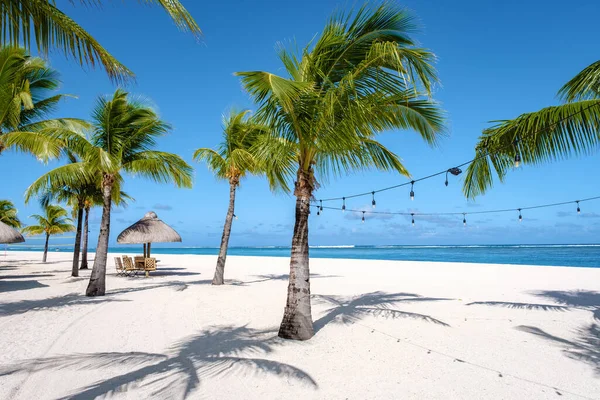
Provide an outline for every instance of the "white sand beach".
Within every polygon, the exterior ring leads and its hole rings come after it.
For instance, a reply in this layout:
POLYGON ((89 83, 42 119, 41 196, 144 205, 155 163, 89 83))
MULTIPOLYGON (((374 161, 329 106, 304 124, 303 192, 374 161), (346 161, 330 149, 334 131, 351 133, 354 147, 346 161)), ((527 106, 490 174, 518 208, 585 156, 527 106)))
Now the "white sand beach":
POLYGON ((83 294, 91 271, 83 271, 80 278, 70 278, 70 253, 50 253, 48 264, 40 264, 41 253, 11 252, 0 255, 0 399, 89 399, 93 398, 230 399, 600 399, 600 269, 468 264, 311 259, 313 306, 316 334, 309 342, 284 341, 276 336, 285 301, 288 258, 228 257, 225 274, 228 285, 221 287, 210 286, 216 256, 159 255, 159 270, 151 278, 116 277, 111 253, 106 297, 86 298, 83 294))

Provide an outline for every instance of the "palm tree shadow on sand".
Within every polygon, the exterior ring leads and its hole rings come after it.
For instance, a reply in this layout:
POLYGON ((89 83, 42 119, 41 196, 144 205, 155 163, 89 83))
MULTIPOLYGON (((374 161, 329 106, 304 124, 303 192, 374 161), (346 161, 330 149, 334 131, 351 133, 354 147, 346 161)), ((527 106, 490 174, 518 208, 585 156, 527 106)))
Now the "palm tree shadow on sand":
POLYGON ((302 382, 314 388, 318 387, 316 381, 306 372, 289 364, 255 357, 273 352, 274 346, 283 342, 274 335, 275 332, 251 329, 244 326, 236 327, 227 326, 205 330, 174 345, 166 354, 139 352, 110 352, 61 356, 25 361, 17 365, 0 369, 0 377, 17 373, 32 373, 45 370, 94 370, 107 371, 111 367, 126 366, 129 372, 98 381, 61 399, 87 399, 114 395, 135 388, 146 388, 151 391, 149 396, 160 398, 178 398, 185 399, 201 386, 202 380, 223 375, 257 373, 279 376, 284 379, 302 382))
POLYGON ((398 310, 390 307, 399 304, 416 302, 450 300, 446 298, 439 298, 423 297, 417 294, 405 293, 395 293, 373 292, 355 296, 312 295, 315 302, 330 306, 325 312, 323 316, 314 322, 314 328, 316 333, 327 325, 331 323, 347 324, 355 322, 366 316, 382 316, 386 318, 411 318, 444 326, 449 327, 450 325, 438 319, 432 317, 428 315, 398 310))
MULTIPOLYGON (((498 301, 483 301, 473 302, 466 305, 484 305, 504 307, 519 309, 546 311, 566 311, 577 309, 591 312, 594 320, 600 320, 600 292, 585 290, 566 291, 548 290, 530 292, 534 296, 553 301, 555 304, 522 303, 498 301)), ((585 362, 593 367, 596 374, 600 376, 600 325, 593 323, 576 329, 575 338, 571 340, 552 335, 537 327, 531 326, 519 326, 515 329, 532 334, 564 347, 562 352, 569 358, 585 362)))
POLYGON ((552 342, 563 347, 563 353, 569 358, 587 363, 593 367, 596 375, 600 376, 600 325, 593 323, 585 327, 582 327, 576 330, 576 338, 571 340, 555 336, 537 327, 531 326, 519 326, 515 329, 532 334, 552 342))
POLYGON ((567 291, 546 290, 544 291, 534 291, 530 293, 534 296, 553 301, 555 304, 526 303, 499 301, 480 301, 468 303, 467 305, 483 305, 503 307, 517 309, 548 311, 568 311, 572 309, 578 309, 592 312, 594 319, 600 320, 600 292, 583 290, 567 291))

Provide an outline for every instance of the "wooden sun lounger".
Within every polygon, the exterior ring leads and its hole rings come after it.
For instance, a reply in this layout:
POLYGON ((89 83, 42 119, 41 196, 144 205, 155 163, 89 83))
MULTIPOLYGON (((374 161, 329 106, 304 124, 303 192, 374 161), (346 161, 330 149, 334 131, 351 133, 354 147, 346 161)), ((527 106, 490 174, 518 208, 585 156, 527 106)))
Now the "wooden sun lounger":
POLYGON ((129 276, 136 273, 137 272, 135 266, 131 257, 124 255, 123 257, 123 261, 125 269, 125 276, 129 276))
POLYGON ((121 275, 125 275, 125 270, 120 257, 114 257, 115 264, 117 275, 117 276, 121 275))

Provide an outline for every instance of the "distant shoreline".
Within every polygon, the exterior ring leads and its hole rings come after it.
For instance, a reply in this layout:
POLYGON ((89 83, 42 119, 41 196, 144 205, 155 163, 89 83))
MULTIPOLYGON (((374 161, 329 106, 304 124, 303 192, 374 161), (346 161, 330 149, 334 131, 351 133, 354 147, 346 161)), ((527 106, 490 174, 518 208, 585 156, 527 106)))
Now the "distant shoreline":
MULTIPOLYGON (((546 244, 542 245, 432 245, 416 246, 412 245, 352 246, 316 246, 310 248, 310 258, 335 259, 404 261, 443 262, 518 265, 600 268, 600 244, 546 244)), ((290 257, 290 248, 285 246, 259 246, 257 247, 229 247, 228 256, 290 257)), ((217 247, 165 247, 153 246, 152 253, 158 255, 199 255, 216 256, 219 252, 217 247)), ((115 254, 141 254, 141 246, 111 246, 108 251, 115 254)), ((13 246, 8 245, 6 249, 10 252, 42 252, 41 247, 13 246)), ((72 248, 51 246, 50 253, 72 253, 72 248)), ((0 247, 0 261, 4 253, 4 248, 0 247)), ((95 249, 89 249, 93 253, 95 249)))

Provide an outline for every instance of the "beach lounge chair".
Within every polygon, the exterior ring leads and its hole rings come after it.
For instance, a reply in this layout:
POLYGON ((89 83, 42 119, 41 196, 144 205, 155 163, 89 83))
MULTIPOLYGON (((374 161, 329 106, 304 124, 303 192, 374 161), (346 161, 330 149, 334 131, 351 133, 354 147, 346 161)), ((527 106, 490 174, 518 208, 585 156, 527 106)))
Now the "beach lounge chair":
POLYGON ((150 271, 156 271, 156 259, 154 258, 145 258, 144 262, 144 266, 146 277, 148 277, 150 271))
POLYGON ((120 257, 114 257, 115 264, 117 275, 117 276, 126 274, 125 273, 125 269, 124 268, 120 257))
POLYGON ((123 257, 123 261, 125 269, 125 273, 127 277, 133 274, 137 273, 135 266, 132 259, 129 257, 124 255, 123 257))

